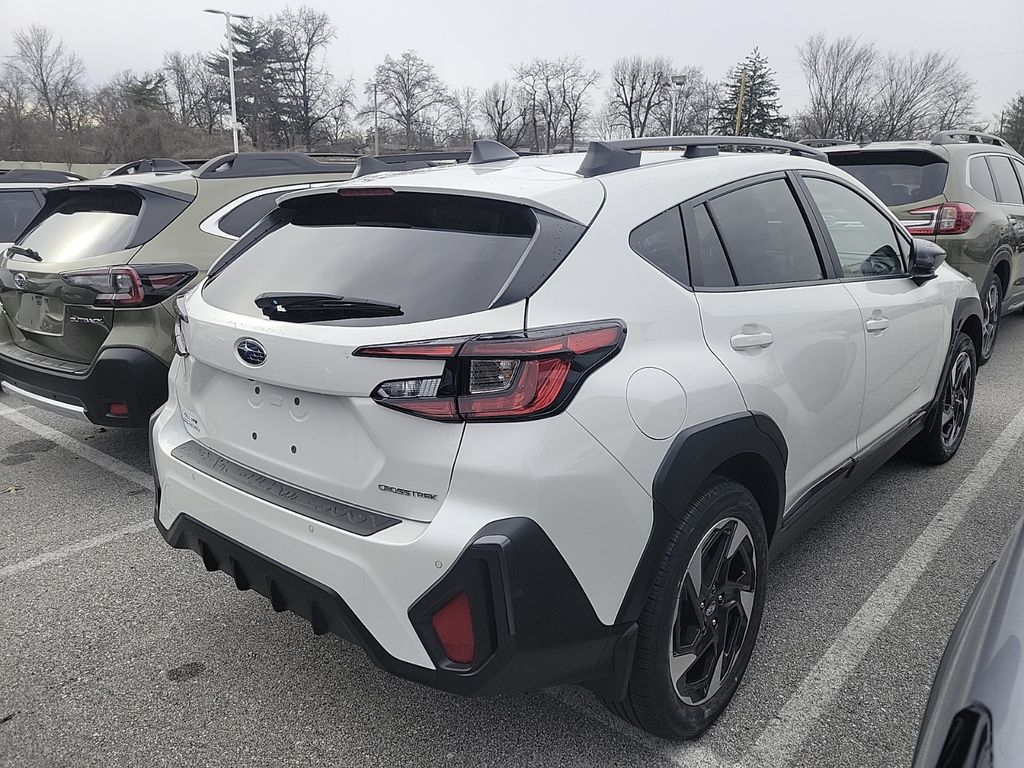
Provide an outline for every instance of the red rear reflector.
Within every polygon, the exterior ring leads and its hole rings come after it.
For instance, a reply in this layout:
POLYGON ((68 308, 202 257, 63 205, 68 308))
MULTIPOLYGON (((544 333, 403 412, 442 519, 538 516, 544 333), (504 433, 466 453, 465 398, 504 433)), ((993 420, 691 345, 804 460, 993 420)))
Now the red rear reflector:
POLYGON ((453 662, 460 664, 472 664, 475 657, 475 641, 472 623, 472 617, 468 595, 464 592, 461 592, 434 613, 431 619, 431 626, 446 656, 453 662))
POLYGON ((128 405, 125 403, 110 403, 107 415, 115 417, 125 417, 129 415, 128 405))

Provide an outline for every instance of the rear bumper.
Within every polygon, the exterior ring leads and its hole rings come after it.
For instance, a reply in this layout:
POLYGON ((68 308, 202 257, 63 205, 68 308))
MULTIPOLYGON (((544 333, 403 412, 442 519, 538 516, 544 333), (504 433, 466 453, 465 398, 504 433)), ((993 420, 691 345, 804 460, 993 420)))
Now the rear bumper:
POLYGON ((239 589, 252 589, 268 598, 276 611, 292 611, 309 621, 315 634, 330 632, 361 646, 376 665, 403 678, 461 695, 489 695, 569 683, 586 683, 612 697, 624 691, 631 665, 636 630, 633 624, 603 625, 565 559, 537 523, 522 517, 501 518, 469 531, 405 520, 369 533, 343 529, 314 515, 279 506, 262 495, 246 492, 226 473, 209 474, 175 457, 175 449, 189 439, 174 404, 154 415, 151 438, 157 495, 155 523, 169 545, 198 553, 207 570, 228 573, 239 589), (473 665, 457 665, 446 658, 430 624, 432 613, 461 591, 470 597, 476 651, 473 665))
POLYGON ((116 347, 103 350, 93 365, 83 372, 69 372, 46 367, 41 356, 33 354, 31 363, 13 354, 18 349, 12 348, 6 353, 0 346, 0 381, 4 382, 4 389, 34 405, 104 426, 145 427, 152 413, 167 399, 167 365, 149 352, 138 348, 116 347), (110 403, 125 403, 128 407, 128 416, 113 416, 109 414, 110 403))

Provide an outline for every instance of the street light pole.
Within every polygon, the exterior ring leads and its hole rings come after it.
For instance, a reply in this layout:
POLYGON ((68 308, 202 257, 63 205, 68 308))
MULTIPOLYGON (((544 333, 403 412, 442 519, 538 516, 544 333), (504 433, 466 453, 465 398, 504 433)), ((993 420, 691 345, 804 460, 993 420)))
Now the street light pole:
POLYGON ((680 92, 687 82, 687 75, 672 75, 666 79, 664 85, 669 89, 671 114, 670 115, 670 136, 675 136, 675 125, 678 97, 680 92))
POLYGON ((231 125, 233 141, 233 150, 236 155, 239 151, 238 124, 236 110, 236 103, 233 54, 233 33, 231 23, 232 18, 245 19, 251 19, 251 16, 240 14, 232 14, 231 12, 214 9, 204 9, 205 12, 224 16, 226 33, 230 99, 231 117, 231 125))

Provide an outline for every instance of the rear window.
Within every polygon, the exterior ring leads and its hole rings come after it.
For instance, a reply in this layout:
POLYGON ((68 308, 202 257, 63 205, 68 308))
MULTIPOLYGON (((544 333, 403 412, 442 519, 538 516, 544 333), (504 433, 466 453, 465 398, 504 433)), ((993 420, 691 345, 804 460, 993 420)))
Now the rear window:
POLYGON ((521 269, 537 227, 537 214, 527 207, 501 201, 452 195, 399 192, 368 196, 342 196, 332 193, 297 199, 275 214, 284 220, 227 263, 215 267, 203 295, 214 306, 246 315, 262 316, 253 299, 263 293, 320 293, 401 305, 401 316, 324 321, 342 325, 372 325, 409 323, 478 312, 493 306, 521 269))
POLYGON ((218 228, 224 233, 237 238, 247 231, 268 213, 276 207, 276 201, 283 193, 280 189, 257 196, 239 205, 221 218, 218 223, 218 228))
POLYGON ((1002 156, 988 156, 988 161, 997 189, 999 202, 1016 205, 1024 205, 1024 196, 1019 182, 1008 157, 1002 156))
POLYGON ((43 260, 56 262, 71 261, 123 250, 127 247, 135 230, 141 206, 141 198, 130 192, 119 190, 90 191, 59 193, 54 206, 39 223, 22 238, 20 244, 38 251, 43 260))
POLYGON ((893 151, 837 152, 828 154, 830 162, 848 172, 864 184, 888 206, 903 206, 917 203, 943 194, 949 165, 938 156, 929 151, 901 150, 893 151))
POLYGON ((11 242, 18 238, 34 217, 41 207, 41 201, 34 192, 23 190, 19 191, 6 191, 0 192, 0 242, 11 242))

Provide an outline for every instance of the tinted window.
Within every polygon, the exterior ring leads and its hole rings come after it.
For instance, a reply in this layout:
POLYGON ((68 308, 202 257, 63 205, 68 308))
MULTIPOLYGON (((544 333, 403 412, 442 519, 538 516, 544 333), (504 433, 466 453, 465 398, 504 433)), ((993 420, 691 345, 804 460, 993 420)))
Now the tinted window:
POLYGON ((894 151, 829 152, 830 162, 848 172, 864 184, 888 206, 903 206, 926 200, 943 194, 948 168, 947 163, 930 151, 904 150, 894 151))
POLYGON ((806 178, 805 182, 822 217, 839 258, 845 277, 864 277, 900 274, 904 272, 900 246, 893 226, 889 219, 857 193, 836 182, 817 178, 806 178))
POLYGON ((32 191, 5 191, 0 193, 0 242, 13 242, 24 230, 41 207, 41 202, 32 191))
POLYGON ((1000 202, 1019 205, 1024 204, 1024 197, 1018 180, 1008 157, 998 156, 988 156, 988 161, 997 188, 998 198, 1000 202))
POLYGON ((984 197, 993 201, 997 199, 995 190, 988 164, 984 156, 976 155, 971 158, 969 164, 969 181, 972 188, 984 197))
POLYGON ((714 199, 710 207, 739 285, 759 285, 809 281, 823 278, 822 266, 804 218, 786 181, 774 180, 743 188, 714 199))
POLYGON ((631 234, 629 240, 631 248, 649 262, 680 282, 686 282, 684 257, 685 251, 680 213, 678 208, 672 208, 636 228, 631 234))
POLYGON ((530 209, 511 203, 478 198, 418 193, 398 193, 385 196, 345 197, 333 193, 298 199, 280 212, 287 220, 214 272, 215 276, 204 288, 204 297, 218 307, 242 314, 262 316, 253 301, 261 293, 314 292, 400 304, 403 314, 396 317, 328 321, 340 325, 379 325, 405 323, 455 316, 484 310, 494 303, 521 263, 536 228, 536 216, 530 209))
POLYGON ((44 261, 70 261, 122 250, 126 248, 135 230, 141 203, 140 198, 133 193, 117 190, 67 192, 45 218, 22 238, 21 243, 38 251, 44 261))
POLYGON ((735 283, 723 246, 705 205, 699 205, 694 210, 695 229, 694 233, 696 242, 691 250, 690 265, 694 287, 733 287, 735 283))
POLYGON ((247 231, 268 213, 276 207, 276 199, 285 193, 279 190, 255 197, 237 206, 218 221, 218 228, 224 233, 238 238, 247 231))

